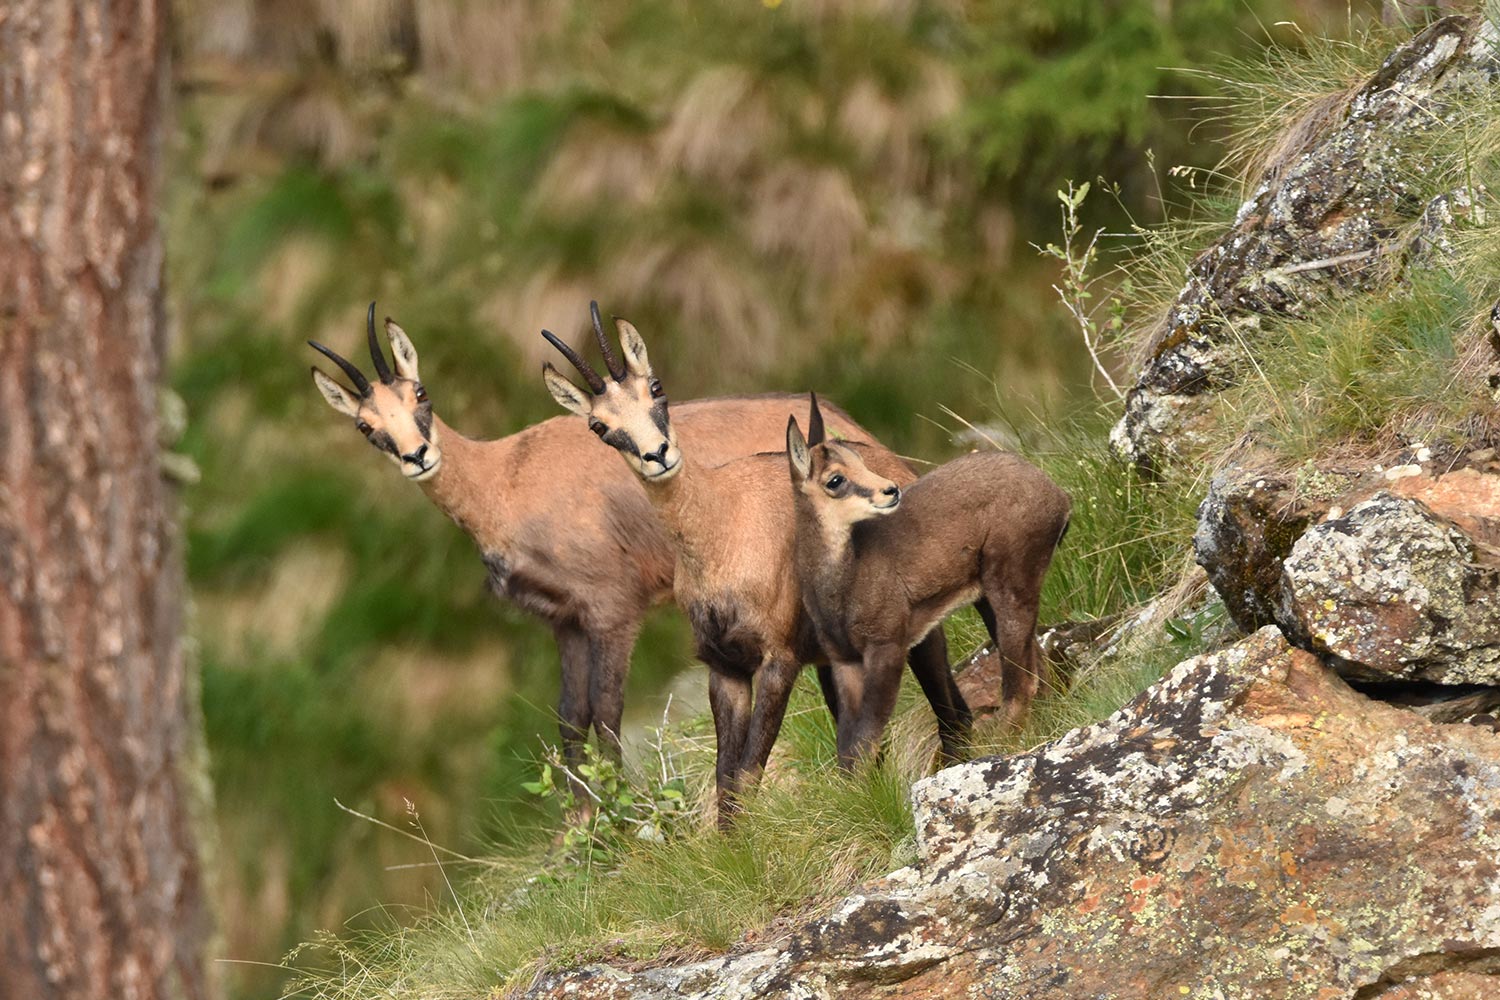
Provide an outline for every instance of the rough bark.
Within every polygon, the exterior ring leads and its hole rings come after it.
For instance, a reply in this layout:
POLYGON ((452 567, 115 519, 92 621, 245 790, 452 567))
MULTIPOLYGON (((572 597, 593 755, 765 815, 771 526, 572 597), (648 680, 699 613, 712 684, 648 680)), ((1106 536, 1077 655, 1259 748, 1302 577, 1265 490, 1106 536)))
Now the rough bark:
POLYGON ((174 524, 175 499, 159 473, 157 399, 163 360, 162 248, 157 216, 167 61, 166 4, 160 0, 8 0, 0 15, 0 436, 0 996, 23 998, 200 998, 213 994, 203 955, 209 920, 182 762, 194 745, 189 720, 195 718, 181 644, 182 575, 174 524))

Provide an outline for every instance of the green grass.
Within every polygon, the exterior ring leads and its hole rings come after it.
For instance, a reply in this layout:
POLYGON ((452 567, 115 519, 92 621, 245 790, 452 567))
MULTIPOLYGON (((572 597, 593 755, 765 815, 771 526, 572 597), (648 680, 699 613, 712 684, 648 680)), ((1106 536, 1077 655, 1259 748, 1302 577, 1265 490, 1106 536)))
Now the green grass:
POLYGON ((1462 437, 1465 418, 1487 405, 1477 386, 1459 371, 1457 339, 1470 329, 1476 316, 1485 314, 1494 298, 1464 285, 1448 272, 1436 271, 1417 274, 1409 285, 1328 308, 1317 320, 1275 323, 1262 339, 1255 364, 1247 367, 1242 383, 1224 395, 1220 417, 1222 438, 1250 429, 1282 464, 1297 465, 1351 452, 1377 455, 1401 446, 1404 437, 1437 444, 1437 438, 1462 437))
MULTIPOLYGON (((917 860, 908 791, 913 780, 929 772, 936 741, 930 712, 908 678, 882 761, 850 776, 834 765, 832 728, 809 676, 799 684, 770 773, 730 832, 722 835, 707 824, 713 741, 702 719, 669 735, 665 766, 684 776, 704 815, 697 829, 664 843, 631 842, 607 863, 584 869, 561 862, 542 844, 452 867, 458 892, 412 922, 404 913, 378 927, 338 936, 327 933, 292 957, 301 973, 296 995, 327 1000, 374 996, 439 1000, 487 996, 526 984, 539 969, 594 962, 693 957, 723 950, 767 928, 778 916, 813 912, 845 896, 858 884, 917 860)), ((1014 752, 1107 716, 1160 676, 1164 669, 1197 649, 1164 631, 1139 654, 1103 665, 1077 680, 1066 696, 1040 699, 1025 730, 1003 736, 980 729, 985 750, 1014 752)), ((655 778, 637 769, 635 781, 644 785, 655 778)))

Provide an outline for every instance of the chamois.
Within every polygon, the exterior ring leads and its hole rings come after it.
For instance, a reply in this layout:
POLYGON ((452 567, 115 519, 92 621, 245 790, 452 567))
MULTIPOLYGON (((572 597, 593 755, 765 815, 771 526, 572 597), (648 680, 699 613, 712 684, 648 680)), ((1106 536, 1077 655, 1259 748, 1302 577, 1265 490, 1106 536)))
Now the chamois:
POLYGON ((903 656, 960 604, 975 603, 1002 660, 1002 712, 1010 725, 1024 721, 1045 666, 1035 635, 1042 584, 1049 564, 1068 524, 1072 501, 1046 474, 1015 454, 977 451, 944 464, 904 488, 868 466, 860 452, 827 438, 817 398, 812 396, 808 435, 805 439, 794 417, 788 421, 787 448, 796 512, 795 567, 806 608, 832 665, 839 706, 838 751, 841 762, 851 762, 875 748, 893 709, 903 656))
MULTIPOLYGON (((618 361, 602 331, 595 330, 610 378, 606 380, 573 350, 547 331, 542 334, 577 368, 589 387, 582 391, 547 362, 542 369, 545 383, 560 406, 585 418, 591 430, 620 453, 643 482, 676 547, 675 596, 692 623, 700 659, 710 668, 709 693, 717 740, 716 777, 720 826, 727 826, 737 806, 736 795, 763 770, 783 719, 792 684, 804 663, 821 663, 826 698, 830 675, 803 608, 793 568, 794 507, 785 485, 783 459, 779 451, 712 466, 694 443, 682 449, 662 384, 652 371, 643 339, 630 323, 615 319, 625 360, 618 361)), ((968 730, 969 711, 950 674, 944 637, 940 630, 911 652, 911 666, 938 717, 945 756, 956 757, 968 730)), ((844 445, 890 477, 908 482, 915 478, 903 462, 881 445, 844 445)), ((843 720, 843 705, 829 701, 836 720, 843 720)))
MULTIPOLYGON (((378 379, 368 380, 359 368, 319 343, 310 344, 339 367, 355 389, 351 391, 314 366, 312 380, 331 407, 354 421, 356 428, 474 540, 487 567, 491 588, 552 627, 561 658, 560 730, 565 758, 577 764, 591 725, 606 753, 618 756, 624 682, 640 624, 650 606, 670 596, 674 561, 673 546, 635 477, 619 464, 595 461, 597 444, 579 421, 561 415, 497 440, 473 440, 458 434, 438 417, 419 378, 417 353, 406 333, 388 318, 384 322, 396 369, 389 368, 376 335, 374 303, 367 316, 367 341, 378 379)), ((708 461, 723 461, 783 447, 783 425, 800 396, 770 395, 691 401, 674 408, 683 440, 708 461)), ((841 433, 863 438, 865 431, 841 413, 831 410, 831 420, 841 433)))

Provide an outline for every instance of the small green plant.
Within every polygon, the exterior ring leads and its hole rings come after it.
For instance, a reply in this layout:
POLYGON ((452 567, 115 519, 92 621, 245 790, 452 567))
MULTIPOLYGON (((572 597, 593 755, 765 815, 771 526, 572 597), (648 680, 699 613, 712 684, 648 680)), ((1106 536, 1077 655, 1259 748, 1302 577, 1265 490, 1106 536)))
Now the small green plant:
POLYGON ((687 799, 687 778, 677 767, 676 755, 668 748, 664 729, 657 728, 653 745, 659 768, 628 775, 626 767, 589 744, 584 747, 584 762, 571 767, 563 760, 559 747, 549 745, 537 780, 522 783, 523 790, 545 802, 555 801, 563 810, 564 820, 560 843, 566 865, 577 868, 609 867, 631 841, 666 842, 688 829, 695 819, 687 799))
MULTIPOLYGON (((1054 258, 1062 264, 1062 275, 1053 289, 1079 329, 1095 370, 1117 399, 1125 395, 1100 359, 1101 346, 1106 334, 1117 336, 1123 328, 1125 307, 1119 295, 1111 295, 1095 303, 1095 289, 1105 277, 1095 273, 1103 229, 1096 230, 1085 242, 1078 212, 1090 192, 1089 181, 1076 186, 1068 180, 1066 190, 1056 191, 1062 206, 1062 244, 1049 243, 1036 249, 1045 256, 1054 258), (1108 314, 1101 325, 1100 312, 1108 314)), ((1130 295, 1128 282, 1118 290, 1121 294, 1130 295)))

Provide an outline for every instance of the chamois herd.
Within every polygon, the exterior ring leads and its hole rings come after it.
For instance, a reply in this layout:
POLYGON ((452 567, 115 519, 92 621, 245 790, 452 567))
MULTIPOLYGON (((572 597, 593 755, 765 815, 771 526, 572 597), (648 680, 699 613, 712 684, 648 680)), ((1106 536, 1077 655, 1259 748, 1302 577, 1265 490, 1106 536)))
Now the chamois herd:
POLYGON ((1013 725, 1024 720, 1044 669, 1035 634, 1043 578, 1068 525, 1070 498, 1042 472, 1014 454, 969 453, 920 477, 844 412, 813 395, 774 394, 695 400, 670 406, 639 331, 623 319, 614 320, 622 354, 616 356, 595 303, 590 314, 606 373, 602 374, 550 331, 541 334, 578 371, 584 389, 545 362, 542 379, 556 402, 581 419, 556 417, 499 440, 477 441, 461 436, 437 417, 419 376, 417 353, 408 335, 387 317, 384 325, 395 369, 385 359, 370 304, 366 334, 377 381, 322 344, 309 342, 345 374, 353 391, 314 366, 311 375, 320 393, 475 541, 495 590, 552 627, 561 659, 560 728, 564 758, 576 764, 591 727, 606 753, 618 755, 625 675, 647 608, 671 595, 691 622, 699 658, 707 665, 715 734, 719 825, 728 824, 741 794, 766 766, 798 671, 813 663, 837 732, 838 761, 847 768, 875 753, 894 706, 904 660, 935 712, 943 757, 957 759, 968 737, 972 715, 952 676, 941 621, 962 604, 978 608, 1002 662, 1002 714, 1013 725), (624 462, 598 461, 603 445, 618 451, 624 462))

